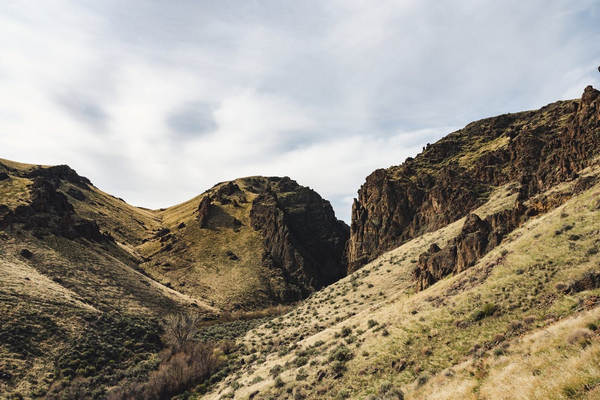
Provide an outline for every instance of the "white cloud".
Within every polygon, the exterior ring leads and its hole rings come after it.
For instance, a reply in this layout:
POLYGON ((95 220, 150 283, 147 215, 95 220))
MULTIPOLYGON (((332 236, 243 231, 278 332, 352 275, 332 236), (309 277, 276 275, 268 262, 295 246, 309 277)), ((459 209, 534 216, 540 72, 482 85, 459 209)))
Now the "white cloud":
POLYGON ((486 116, 540 106, 557 99, 579 96, 585 85, 600 83, 597 67, 600 62, 599 2, 595 1, 512 1, 500 2, 379 1, 227 2, 82 1, 51 0, 40 3, 8 2, 0 5, 0 84, 0 157, 35 163, 67 163, 107 191, 140 206, 161 207, 185 200, 223 180, 249 175, 288 175, 332 200, 338 214, 348 221, 351 200, 365 177, 376 168, 397 164, 456 127, 486 116))

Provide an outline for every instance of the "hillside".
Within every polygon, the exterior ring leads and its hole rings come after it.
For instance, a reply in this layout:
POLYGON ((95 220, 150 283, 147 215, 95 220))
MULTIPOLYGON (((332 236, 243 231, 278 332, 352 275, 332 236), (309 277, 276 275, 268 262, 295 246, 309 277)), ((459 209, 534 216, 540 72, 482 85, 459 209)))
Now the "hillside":
POLYGON ((162 348, 160 320, 166 315, 181 312, 198 314, 204 320, 213 320, 226 311, 241 309, 252 310, 298 300, 345 275, 344 247, 348 236, 348 226, 336 219, 330 205, 315 192, 287 178, 250 177, 217 185, 197 198, 166 210, 149 210, 131 206, 119 199, 105 193, 67 166, 38 166, 0 160, 0 339, 0 393, 18 393, 26 398, 64 395, 73 389, 73 382, 83 378, 100 398, 107 387, 115 384, 143 362, 147 364, 138 375, 143 378, 155 364, 157 352, 162 348))
POLYGON ((593 155, 600 150, 600 139, 596 133, 598 129, 598 91, 589 86, 580 100, 562 101, 550 104, 538 110, 498 116, 471 123, 463 129, 448 135, 435 144, 427 145, 423 152, 413 159, 409 158, 401 165, 375 171, 366 178, 353 205, 351 234, 348 253, 351 271, 385 252, 424 233, 433 231, 463 216, 485 202, 494 188, 509 182, 519 182, 520 200, 525 200, 561 182, 575 178, 578 171, 590 164, 593 155))
POLYGON ((288 178, 248 177, 218 184, 203 194, 185 203, 157 212, 156 216, 162 223, 161 228, 135 249, 145 260, 141 265, 151 276, 174 287, 179 291, 201 299, 207 299, 211 304, 228 309, 259 307, 275 303, 284 303, 302 299, 312 292, 333 282, 346 275, 345 245, 348 235, 348 226, 336 219, 330 204, 313 191, 288 178))
POLYGON ((101 393, 101 388, 120 378, 139 363, 149 360, 160 348, 158 316, 180 310, 195 309, 208 317, 216 311, 200 300, 196 300, 168 288, 147 277, 138 270, 136 260, 114 237, 96 222, 77 212, 73 204, 85 202, 91 212, 102 213, 113 207, 123 219, 122 224, 127 224, 132 216, 150 222, 153 217, 101 192, 67 167, 39 167, 0 160, 0 277, 0 392, 4 398, 17 393, 26 398, 40 398, 64 391, 75 376, 94 378, 93 387, 101 393))
POLYGON ((350 250, 373 248, 372 260, 353 273, 309 298, 290 312, 250 331, 240 341, 228 378, 200 399, 273 399, 537 399, 598 398, 600 387, 600 250, 600 159, 598 155, 600 105, 599 93, 588 87, 582 99, 552 104, 536 111, 478 121, 430 146, 420 155, 399 167, 374 172, 361 189, 350 241, 350 250), (416 213, 413 220, 424 224, 413 231, 402 231, 392 221, 401 221, 404 208, 417 197, 418 182, 430 184, 433 192, 425 191, 421 211, 436 204, 436 220, 416 213), (455 165, 465 162, 456 175, 448 168, 443 174, 463 177, 465 182, 435 180, 433 167, 422 175, 415 165, 455 165), (489 161, 488 178, 476 181, 486 186, 480 189, 470 187, 478 160, 496 160, 513 153, 512 163, 489 161), (478 132, 477 142, 490 133, 485 145, 471 143, 464 132, 478 132), (462 151, 450 151, 445 155, 437 155, 449 142, 460 143, 462 151), (521 143, 539 143, 534 157, 521 143), (381 244, 383 239, 388 241, 402 244, 387 251, 381 244), (511 136, 517 121, 526 137, 511 136), (411 167, 413 175, 393 180, 392 175, 406 173, 411 167), (358 238, 377 238, 379 242, 367 244, 358 238), (372 208, 361 208, 366 198, 372 201, 372 208), (396 226, 398 236, 390 236, 390 226, 396 226), (505 120, 503 127, 484 129, 505 120), (538 126, 555 127, 550 132, 538 126))

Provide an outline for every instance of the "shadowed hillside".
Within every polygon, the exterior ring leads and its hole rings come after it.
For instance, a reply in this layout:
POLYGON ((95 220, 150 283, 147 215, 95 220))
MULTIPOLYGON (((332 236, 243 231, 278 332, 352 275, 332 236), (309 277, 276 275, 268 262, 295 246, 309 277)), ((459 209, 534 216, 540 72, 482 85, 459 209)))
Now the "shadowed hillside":
POLYGON ((346 266, 344 250, 349 227, 336 219, 330 204, 315 192, 287 178, 246 178, 218 185, 197 198, 165 210, 150 210, 134 207, 97 189, 91 182, 66 166, 33 166, 0 159, 0 339, 0 392, 31 397, 62 398, 71 392, 102 399, 107 388, 130 376, 141 363, 147 364, 135 374, 141 379, 157 365, 156 355, 162 348, 160 320, 166 315, 176 313, 193 313, 206 321, 216 320, 225 311, 237 309, 253 310, 298 300, 345 275, 346 266))

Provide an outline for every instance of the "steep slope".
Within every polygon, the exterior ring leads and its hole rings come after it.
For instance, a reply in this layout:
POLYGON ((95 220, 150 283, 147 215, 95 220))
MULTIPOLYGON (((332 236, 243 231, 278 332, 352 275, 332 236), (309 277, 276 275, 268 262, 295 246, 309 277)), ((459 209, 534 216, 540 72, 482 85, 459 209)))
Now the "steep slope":
POLYGON ((330 204, 311 189, 299 185, 289 178, 248 177, 218 184, 203 194, 185 203, 159 212, 157 216, 163 223, 162 228, 136 249, 147 261, 141 265, 153 277, 195 297, 207 299, 221 308, 247 308, 297 300, 305 297, 310 293, 343 277, 346 271, 345 246, 348 236, 348 226, 336 219, 330 204))
POLYGON ((240 342, 236 360, 230 364, 231 376, 203 398, 269 399, 282 398, 338 399, 343 398, 380 398, 407 399, 504 398, 597 398, 600 372, 593 364, 600 355, 600 270, 600 158, 597 151, 600 144, 600 93, 588 86, 581 100, 555 103, 536 111, 498 117, 474 123, 432 145, 422 154, 400 166, 374 172, 367 180, 354 207, 349 256, 354 273, 308 298, 293 311, 250 331, 240 342), (532 356, 522 341, 541 337, 541 328, 550 334, 537 342, 532 356), (555 364, 569 369, 557 375, 555 364))
MULTIPOLYGON (((360 399, 377 398, 400 399, 400 391, 406 399, 531 399, 597 398, 600 372, 596 365, 600 352, 600 182, 575 195, 578 180, 563 183, 540 195, 546 198, 562 197, 568 200, 545 213, 530 218, 506 236, 501 243, 476 261, 472 266, 420 290, 414 275, 419 256, 434 244, 444 249, 470 222, 464 217, 435 231, 421 235, 384 254, 347 277, 316 293, 289 313, 252 330, 240 341, 236 361, 232 363, 229 377, 201 399, 270 399, 293 398, 316 399, 360 399)), ((510 184, 494 188, 486 203, 471 211, 481 220, 512 208, 519 194, 510 184)), ((582 178, 600 178, 600 160, 595 158, 594 165, 578 172, 582 178)))
POLYGON ((348 248, 348 257, 351 271, 402 243, 423 233, 432 231, 460 218, 486 201, 492 188, 511 182, 519 183, 519 200, 523 201, 563 181, 575 178, 579 170, 589 165, 590 156, 600 151, 599 121, 600 117, 600 92, 589 86, 580 100, 560 101, 544 107, 539 110, 504 115, 475 122, 427 147, 416 157, 407 159, 402 165, 378 170, 369 175, 360 189, 358 199, 353 203, 351 233, 348 248))
POLYGON ((51 398, 58 393, 68 393, 75 379, 85 380, 99 393, 140 362, 150 359, 160 348, 158 316, 192 308, 208 316, 216 313, 209 306, 158 284, 138 271, 135 259, 123 249, 109 232, 100 228, 97 222, 82 216, 77 210, 84 200, 89 208, 101 207, 103 201, 120 208, 122 202, 102 193, 68 167, 41 167, 0 160, 0 397, 51 398))
POLYGON ((109 387, 116 385, 125 377, 131 381, 144 378, 158 361, 157 354, 162 347, 159 322, 165 315, 180 312, 191 312, 211 321, 225 310, 240 308, 250 309, 299 299, 345 275, 344 250, 349 228, 335 218, 331 206, 315 192, 287 178, 246 178, 218 185, 197 198, 165 210, 150 210, 134 207, 97 189, 91 182, 66 166, 35 166, 0 159, 0 396, 60 398, 102 398, 109 387))

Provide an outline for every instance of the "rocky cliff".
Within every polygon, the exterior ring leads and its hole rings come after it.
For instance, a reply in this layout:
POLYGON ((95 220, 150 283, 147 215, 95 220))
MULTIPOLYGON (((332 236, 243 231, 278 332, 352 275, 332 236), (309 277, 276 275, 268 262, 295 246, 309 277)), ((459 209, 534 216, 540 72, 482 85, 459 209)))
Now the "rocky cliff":
POLYGON ((361 187, 353 204, 351 231, 348 246, 349 271, 353 271, 384 252, 416 236, 439 228, 466 215, 485 201, 492 188, 512 181, 519 184, 519 202, 527 201, 538 193, 555 185, 576 178, 578 171, 596 161, 600 148, 600 92, 589 86, 585 90, 581 99, 552 103, 538 110, 503 115, 474 122, 431 145, 427 145, 417 157, 408 159, 401 165, 374 171, 361 187))
POLYGON ((146 260, 141 266, 156 279, 192 296, 209 299, 213 304, 225 308, 246 308, 298 300, 305 297, 310 293, 343 277, 346 271, 345 245, 349 235, 349 227, 335 218, 331 205, 314 191, 299 184, 287 177, 257 177, 239 179, 218 184, 195 199, 157 213, 163 227, 136 249, 146 260))
POLYGON ((91 184, 86 178, 78 176, 75 171, 67 166, 38 167, 23 171, 0 164, 4 170, 5 181, 20 180, 22 182, 27 182, 29 202, 19 205, 12 209, 5 204, 0 204, 0 228, 12 228, 19 226, 32 232, 37 237, 52 234, 58 235, 70 239, 82 238, 96 242, 109 241, 113 239, 109 234, 101 233, 95 221, 84 218, 77 214, 67 195, 59 190, 62 181, 75 185, 80 189, 71 187, 68 192, 70 196, 82 199, 86 198, 82 191, 89 191, 91 184))
MULTIPOLYGON (((336 219, 331 205, 314 191, 286 177, 248 177, 218 184, 201 195, 182 204, 161 210, 149 210, 131 206, 120 199, 102 192, 68 166, 36 166, 0 160, 0 231, 18 235, 24 233, 36 240, 54 242, 56 237, 81 244, 93 243, 93 249, 110 257, 116 257, 160 283, 188 296, 200 304, 213 305, 220 309, 249 309, 302 299, 312 292, 343 277, 346 271, 345 245, 349 235, 349 227, 336 219)), ((82 255, 72 251, 73 245, 68 251, 74 258, 82 255)))
POLYGON ((344 276, 346 271, 345 245, 349 235, 349 227, 344 223, 336 219, 330 203, 322 198, 314 191, 300 185, 286 177, 281 179, 277 178, 269 178, 269 185, 254 199, 250 213, 251 226, 260 232, 264 238, 263 262, 270 268, 281 270, 287 281, 293 284, 294 289, 280 296, 284 299, 291 300, 303 297, 312 291, 334 282, 344 276))

